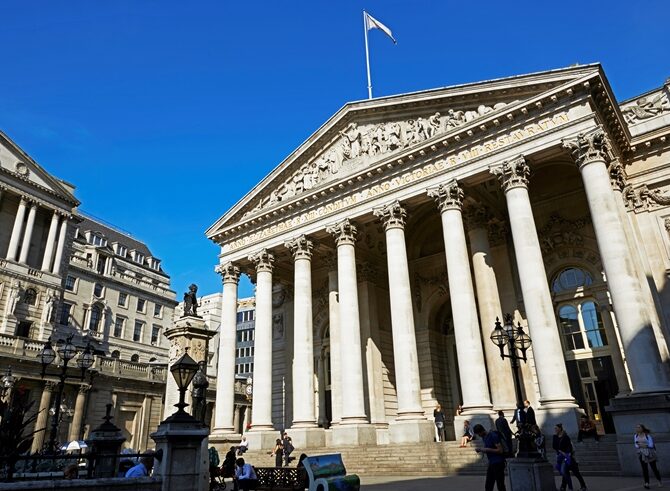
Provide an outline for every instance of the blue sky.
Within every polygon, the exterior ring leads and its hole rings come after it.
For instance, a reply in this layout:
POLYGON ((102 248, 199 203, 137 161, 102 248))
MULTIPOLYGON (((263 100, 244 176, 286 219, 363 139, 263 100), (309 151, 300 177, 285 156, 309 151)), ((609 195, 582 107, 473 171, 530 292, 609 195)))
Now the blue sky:
MULTIPOLYGON (((417 1, 382 0, 253 2, 213 1, 180 2, 165 0, 66 1, 5 0, 2 4, 0 39, 4 54, 0 79, 0 128, 52 174, 76 184, 83 211, 103 219, 147 242, 169 273, 179 298, 190 282, 198 283, 202 294, 220 290, 220 279, 213 271, 219 249, 203 237, 206 229, 347 101, 367 98, 362 13, 363 8, 391 28, 399 44, 395 45, 378 30, 369 33, 374 94, 380 96, 600 61, 620 101, 660 85, 670 76, 670 2, 665 0, 629 1, 417 1)), ((245 280, 240 294, 252 294, 251 286, 245 280)))

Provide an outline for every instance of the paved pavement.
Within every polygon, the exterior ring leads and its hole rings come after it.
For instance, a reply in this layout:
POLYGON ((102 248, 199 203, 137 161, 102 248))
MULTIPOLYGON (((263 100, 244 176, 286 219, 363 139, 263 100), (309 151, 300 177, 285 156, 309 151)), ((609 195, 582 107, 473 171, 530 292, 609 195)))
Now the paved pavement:
MULTIPOLYGON (((378 477, 368 476, 361 478, 362 488, 366 491, 431 491, 452 490, 479 491, 484 489, 484 476, 456 476, 428 478, 414 477, 378 477)), ((605 477, 585 476, 586 483, 590 491, 626 491, 643 490, 642 477, 605 477)), ((652 489, 656 489, 656 482, 651 482, 652 489)), ((666 484, 663 489, 670 490, 670 484, 666 484)), ((508 483, 507 490, 511 491, 508 483)), ((558 478, 556 484, 560 484, 558 478)))

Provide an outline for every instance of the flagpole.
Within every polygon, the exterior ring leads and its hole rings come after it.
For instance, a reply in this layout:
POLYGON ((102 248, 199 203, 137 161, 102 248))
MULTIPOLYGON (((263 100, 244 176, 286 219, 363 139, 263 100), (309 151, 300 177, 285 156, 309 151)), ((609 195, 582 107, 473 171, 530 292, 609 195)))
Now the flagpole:
POLYGON ((364 27, 365 41, 366 63, 367 70, 368 92, 368 98, 372 100, 372 88, 370 70, 369 54, 368 41, 368 33, 366 13, 367 12, 363 11, 364 27))

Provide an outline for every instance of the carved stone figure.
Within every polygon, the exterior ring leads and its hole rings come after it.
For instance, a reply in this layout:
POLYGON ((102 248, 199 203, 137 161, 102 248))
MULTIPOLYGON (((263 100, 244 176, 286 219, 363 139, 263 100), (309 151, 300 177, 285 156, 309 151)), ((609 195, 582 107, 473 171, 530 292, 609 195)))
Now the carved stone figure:
POLYGON ((361 132, 356 123, 352 122, 347 126, 346 131, 340 132, 345 138, 345 143, 348 143, 348 154, 350 159, 355 159, 360 155, 361 145, 361 132))
POLYGON ((21 294, 21 286, 19 280, 15 280, 12 282, 12 286, 9 292, 7 303, 7 314, 14 314, 17 306, 19 302, 21 294))
POLYGON ((189 291, 184 294, 184 311, 182 317, 189 316, 199 317, 197 314, 197 309, 199 306, 197 302, 197 293, 198 287, 194 284, 189 285, 189 291))
POLYGON ((447 130, 449 130, 459 126, 465 123, 465 116, 463 111, 456 111, 450 108, 447 115, 446 126, 447 130))
POLYGON ((53 311, 54 313, 54 308, 57 298, 54 291, 50 288, 47 292, 45 303, 43 311, 43 315, 42 319, 43 323, 48 323, 52 321, 53 311))
POLYGON ((646 97, 642 97, 635 102, 635 104, 624 109, 624 117, 629 124, 635 124, 641 120, 648 119, 670 109, 670 103, 666 94, 660 93, 652 99, 646 97))

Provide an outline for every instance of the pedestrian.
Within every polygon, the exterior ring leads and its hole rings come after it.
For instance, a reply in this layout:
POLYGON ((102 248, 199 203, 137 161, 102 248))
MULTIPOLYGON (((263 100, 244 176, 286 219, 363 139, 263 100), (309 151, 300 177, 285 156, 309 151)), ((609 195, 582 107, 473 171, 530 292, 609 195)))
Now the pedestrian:
POLYGON ((145 477, 150 475, 152 471, 154 458, 153 455, 146 455, 141 457, 139 463, 132 467, 126 472, 125 477, 145 477))
POLYGON ((524 403, 525 420, 525 424, 532 426, 536 425, 537 423, 536 421, 534 409, 533 409, 529 400, 525 400, 524 403))
POLYGON ((241 441, 238 447, 237 448, 237 454, 238 456, 242 456, 248 449, 248 442, 245 436, 242 436, 241 441))
POLYGON ((271 454, 275 457, 275 467, 282 467, 283 455, 284 455, 282 441, 281 439, 276 439, 276 443, 274 448, 271 454))
POLYGON ((537 450, 540 454, 543 459, 546 459, 546 439, 538 425, 531 426, 531 431, 535 437, 535 443, 537 450))
POLYGON ((485 491, 492 491, 495 483, 498 491, 506 491, 505 482, 505 460, 503 446, 499 436, 494 432, 487 432, 481 424, 474 425, 474 433, 482 439, 484 443, 484 447, 479 447, 474 450, 478 453, 486 453, 488 461, 487 471, 485 485, 485 491))
POLYGON ((523 427, 526 423, 526 414, 523 403, 519 402, 514 412, 513 419, 509 422, 512 424, 516 423, 517 428, 517 432, 522 432, 523 427))
POLYGON ((437 441, 442 442, 446 441, 445 420, 445 415, 442 409, 440 404, 438 403, 434 411, 434 420, 436 428, 437 436, 437 441))
POLYGON ((512 437, 513 434, 508 422, 505 418, 503 411, 498 411, 498 417, 495 421, 495 427, 498 432, 502 435, 505 440, 507 444, 507 448, 511 451, 513 450, 513 446, 512 437))
POLYGON ((235 490, 240 489, 244 491, 255 490, 258 485, 258 478, 252 465, 245 463, 244 458, 239 458, 236 460, 235 483, 235 490))
POLYGON ((555 432, 552 445, 557 454, 556 470, 562 475, 561 491, 568 489, 573 490, 573 486, 570 474, 571 471, 578 480, 580 484, 580 491, 586 491, 587 489, 585 482, 581 474, 574 454, 574 450, 570 438, 564 430, 562 424, 560 423, 555 426, 555 432))
POLYGON ((461 437, 460 447, 462 448, 466 447, 468 443, 474 439, 474 435, 473 430, 470 426, 469 420, 465 420, 464 422, 462 438, 461 437))
POLYGON ((658 486, 662 487, 662 482, 660 473, 657 467, 657 454, 655 445, 649 429, 642 424, 637 424, 634 436, 634 444, 642 469, 644 481, 644 488, 649 490, 649 474, 648 467, 650 466, 658 482, 658 486))
POLYGON ((284 466, 289 466, 291 459, 290 455, 294 450, 291 439, 285 431, 282 436, 281 442, 283 451, 284 459, 284 466))
POLYGON ((221 474, 223 478, 233 478, 235 475, 235 466, 236 464, 235 447, 231 446, 229 450, 225 455, 223 463, 221 467, 221 474))
POLYGON ((587 415, 582 415, 580 419, 580 424, 577 441, 580 443, 582 442, 584 437, 593 437, 597 443, 599 439, 595 423, 589 419, 587 415))
POLYGON ((459 404, 456 409, 455 412, 456 416, 458 416, 462 414, 463 410, 463 408, 461 404, 459 404))
POLYGON ((220 474, 219 466, 220 464, 220 458, 218 452, 214 446, 210 446, 208 450, 209 465, 210 481, 210 487, 214 487, 216 484, 216 479, 220 474))

